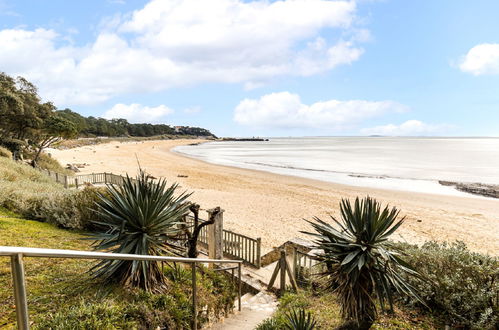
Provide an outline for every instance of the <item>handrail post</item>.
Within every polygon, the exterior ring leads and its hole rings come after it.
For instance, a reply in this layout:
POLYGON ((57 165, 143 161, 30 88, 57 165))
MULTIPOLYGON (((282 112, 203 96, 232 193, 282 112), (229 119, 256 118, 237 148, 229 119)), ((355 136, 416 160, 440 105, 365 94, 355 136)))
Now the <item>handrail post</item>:
POLYGON ((238 285, 238 311, 241 311, 242 309, 242 304, 241 300, 242 294, 242 263, 238 263, 238 280, 239 278, 238 285))
POLYGON ((68 176, 66 175, 64 175, 64 188, 67 189, 68 187, 68 176))
POLYGON ((284 293, 286 289, 286 252, 284 249, 280 251, 280 258, 279 262, 280 266, 280 295, 282 296, 284 293))
POLYGON ((260 237, 256 239, 256 245, 257 243, 256 249, 257 247, 256 256, 256 266, 258 269, 261 268, 261 239, 260 237))
POLYGON ((192 263, 192 272, 191 270, 192 278, 192 305, 193 303, 192 310, 193 315, 192 322, 192 328, 193 330, 197 330, 197 293, 196 272, 196 262, 192 263))
MULTIPOLYGON (((223 259, 224 242, 223 241, 223 210, 218 207, 211 209, 207 210, 208 216, 209 219, 214 218, 214 223, 207 227, 208 233, 208 254, 210 258, 215 259, 223 259)), ((214 266, 213 264, 210 264, 210 268, 214 266)))
POLYGON ((18 329, 21 330, 29 330, 29 316, 28 311, 26 290, 25 281, 24 267, 23 262, 23 258, 22 254, 11 255, 11 266, 13 279, 17 321, 18 329))

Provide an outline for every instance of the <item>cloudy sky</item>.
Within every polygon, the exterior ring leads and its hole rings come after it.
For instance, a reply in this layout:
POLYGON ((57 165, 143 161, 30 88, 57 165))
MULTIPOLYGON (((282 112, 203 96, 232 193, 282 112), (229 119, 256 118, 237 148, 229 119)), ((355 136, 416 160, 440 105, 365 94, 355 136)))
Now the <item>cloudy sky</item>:
POLYGON ((452 0, 364 0, 352 1, 306 0, 150 0, 96 0, 78 1, 56 0, 0 0, 0 70, 12 75, 21 75, 38 85, 43 99, 52 101, 61 109, 68 107, 82 114, 112 118, 125 118, 132 122, 148 122, 207 127, 219 136, 388 135, 499 136, 499 0, 458 1, 452 0))

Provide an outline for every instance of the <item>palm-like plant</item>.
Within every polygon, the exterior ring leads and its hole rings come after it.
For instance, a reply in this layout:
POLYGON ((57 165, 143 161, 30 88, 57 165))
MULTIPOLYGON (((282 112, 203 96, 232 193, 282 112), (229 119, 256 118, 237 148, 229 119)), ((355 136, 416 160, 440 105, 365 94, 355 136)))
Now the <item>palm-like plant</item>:
POLYGON ((311 330, 315 329, 316 325, 316 321, 309 311, 307 312, 303 309, 296 310, 294 309, 290 312, 286 313, 285 317, 286 317, 285 329, 290 330, 311 330))
POLYGON ((338 294, 344 319, 351 322, 359 329, 369 329, 376 317, 376 298, 384 310, 387 301, 393 310, 393 290, 418 297, 413 287, 404 279, 403 274, 419 277, 415 269, 401 258, 402 254, 387 240, 400 226, 405 218, 398 220, 399 212, 395 207, 391 209, 387 206, 382 210, 380 203, 369 197, 362 199, 356 198, 353 208, 349 200, 343 199, 340 204, 341 222, 332 217, 336 228, 316 217, 312 221, 308 221, 316 231, 314 233, 304 232, 314 237, 315 248, 324 251, 315 258, 325 264, 327 270, 322 274, 326 279, 327 287, 338 294))
MULTIPOLYGON (((144 255, 158 255, 169 254, 177 248, 172 243, 172 239, 181 234, 179 223, 189 210, 187 199, 190 195, 184 192, 179 195, 174 194, 179 185, 175 184, 168 187, 166 180, 153 181, 142 169, 137 178, 133 179, 127 176, 121 186, 108 186, 108 194, 100 194, 96 209, 102 220, 94 222, 99 229, 90 236, 95 240, 93 248, 118 253, 124 253, 144 255)), ((118 282, 126 286, 139 287, 149 291, 162 291, 165 287, 164 277, 157 262, 143 261, 103 260, 91 270, 94 275, 108 282, 118 282)))

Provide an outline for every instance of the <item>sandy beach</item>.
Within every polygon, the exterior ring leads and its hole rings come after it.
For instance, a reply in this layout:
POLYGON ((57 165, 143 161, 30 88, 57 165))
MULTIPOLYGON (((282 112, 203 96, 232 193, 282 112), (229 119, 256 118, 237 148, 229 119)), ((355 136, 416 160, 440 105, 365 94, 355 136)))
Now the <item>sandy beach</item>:
POLYGON ((341 198, 352 198, 369 195, 399 208, 406 221, 398 231, 396 239, 418 244, 428 240, 449 241, 462 240, 473 250, 494 255, 499 255, 499 200, 480 198, 447 196, 368 188, 361 188, 257 171, 211 164, 183 156, 170 151, 174 146, 200 142, 196 140, 169 140, 163 141, 128 142, 124 143, 116 142, 64 150, 51 150, 50 153, 64 165, 70 163, 88 163, 81 173, 106 172, 135 175, 138 170, 136 155, 142 167, 153 176, 166 178, 169 182, 178 182, 182 189, 193 193, 191 200, 200 204, 203 210, 220 205, 224 210, 224 227, 252 237, 261 237, 265 251, 295 237, 305 237, 298 232, 309 229, 304 220, 317 216, 323 219, 338 215, 338 204, 341 198))

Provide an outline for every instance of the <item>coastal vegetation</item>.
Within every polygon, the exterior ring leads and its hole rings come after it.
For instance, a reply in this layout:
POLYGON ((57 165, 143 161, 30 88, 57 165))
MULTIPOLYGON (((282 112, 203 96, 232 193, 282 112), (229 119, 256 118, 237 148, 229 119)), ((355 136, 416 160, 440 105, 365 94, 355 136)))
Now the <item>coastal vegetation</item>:
MULTIPOLYGON (((187 200, 191 195, 187 193, 176 193, 178 185, 167 186, 166 180, 161 179, 156 182, 142 170, 135 180, 127 176, 121 186, 109 186, 105 193, 99 193, 95 211, 100 215, 100 221, 93 221, 97 228, 89 235, 97 241, 94 246, 95 250, 111 251, 115 253, 130 253, 142 255, 164 255, 181 254, 182 248, 174 243, 182 232, 180 225, 184 217, 189 211, 190 204, 187 200)), ((138 287, 150 292, 162 292, 166 290, 165 278, 157 262, 144 261, 112 260, 102 260, 92 271, 94 276, 98 277, 109 283, 120 283, 124 286, 138 287)))
POLYGON ((367 197, 361 200, 357 198, 353 204, 343 199, 340 205, 341 220, 332 218, 334 226, 317 218, 309 222, 316 231, 307 233, 314 238, 314 251, 321 251, 311 257, 318 262, 314 272, 308 274, 304 289, 296 293, 288 293, 281 297, 279 308, 275 315, 258 326, 259 330, 282 329, 288 326, 290 313, 295 316, 300 315, 303 323, 306 310, 310 312, 309 320, 316 320, 318 329, 439 329, 445 325, 467 329, 496 329, 499 321, 499 260, 495 257, 469 251, 463 242, 447 243, 428 242, 420 246, 393 242, 388 239, 404 221, 398 219, 399 211, 395 208, 383 207, 374 199, 367 197))
POLYGON ((421 280, 422 278, 413 267, 403 259, 401 253, 388 239, 403 223, 403 219, 398 220, 399 212, 395 207, 391 209, 387 206, 382 209, 380 203, 369 197, 362 199, 357 198, 353 205, 346 199, 342 200, 340 204, 341 220, 332 217, 335 227, 319 218, 309 221, 315 231, 306 233, 313 237, 314 247, 322 252, 314 257, 326 267, 322 275, 325 282, 324 289, 335 292, 340 302, 342 316, 351 328, 369 329, 374 322, 377 314, 376 300, 383 310, 388 303, 389 310, 393 311, 393 291, 412 297, 420 301, 415 289, 406 279, 411 276, 421 280))
MULTIPOLYGON (((412 264, 426 281, 415 280, 412 276, 407 278, 417 291, 423 303, 411 296, 395 295, 393 312, 381 312, 370 329, 441 329, 448 325, 452 328, 463 329, 497 329, 499 321, 499 262, 497 258, 469 251, 461 241, 450 244, 433 242, 428 242, 419 247, 403 243, 393 243, 405 256, 408 263, 412 264)), ((336 329, 344 325, 341 319, 341 301, 336 293, 323 290, 321 274, 315 274, 313 279, 297 293, 289 292, 280 298, 279 308, 273 317, 262 323, 260 329, 281 329, 286 321, 286 314, 295 309, 304 309, 310 312, 317 321, 317 329, 336 329)))
MULTIPOLYGON (((88 260, 28 258, 25 262, 29 309, 33 329, 152 329, 156 328, 189 329, 192 316, 190 271, 179 264, 165 265, 162 270, 168 290, 160 294, 154 294, 138 288, 125 288, 116 284, 104 284, 98 279, 93 278, 89 271, 96 263, 88 260)), ((92 250, 91 243, 82 232, 65 230, 50 224, 24 219, 17 214, 0 208, 0 240, 2 245, 85 250, 92 250)), ((233 284, 222 274, 203 268, 203 272, 198 272, 198 297, 200 306, 206 306, 198 318, 200 324, 215 320, 232 308, 235 297, 233 284)), ((0 327, 12 328, 16 322, 9 262, 9 258, 0 258, 0 323, 0 327)))
POLYGON ((72 190, 66 189, 41 172, 25 164, 14 161, 8 158, 0 157, 0 206, 16 213, 27 219, 51 223, 63 228, 78 229, 86 229, 90 228, 92 220, 97 220, 98 216, 91 208, 97 197, 97 192, 102 188, 95 188, 89 187, 82 190, 72 190))
POLYGON ((148 137, 168 134, 183 136, 196 136, 215 137, 212 133, 203 128, 184 126, 173 127, 169 125, 141 123, 137 124, 130 123, 124 119, 107 119, 91 117, 84 117, 69 109, 59 110, 52 102, 43 102, 38 93, 37 87, 23 77, 14 78, 0 71, 0 146, 9 150, 17 160, 29 157, 33 166, 35 167, 44 149, 50 147, 64 139, 79 137, 148 137))

